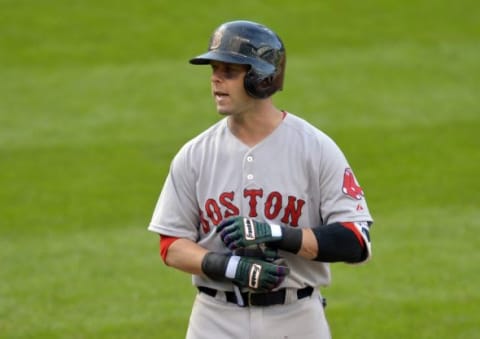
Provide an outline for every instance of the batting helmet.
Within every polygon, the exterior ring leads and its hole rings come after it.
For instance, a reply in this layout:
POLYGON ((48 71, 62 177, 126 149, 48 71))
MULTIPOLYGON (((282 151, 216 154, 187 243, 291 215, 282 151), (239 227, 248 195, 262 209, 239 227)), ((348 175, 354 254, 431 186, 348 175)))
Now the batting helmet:
POLYGON ((283 43, 277 34, 268 28, 260 24, 249 21, 233 21, 222 24, 214 31, 210 39, 208 50, 209 51, 190 60, 190 64, 202 65, 209 64, 213 60, 229 63, 250 65, 250 68, 245 77, 244 86, 249 95, 256 98, 267 98, 283 88, 283 83, 286 58, 286 53, 283 43))

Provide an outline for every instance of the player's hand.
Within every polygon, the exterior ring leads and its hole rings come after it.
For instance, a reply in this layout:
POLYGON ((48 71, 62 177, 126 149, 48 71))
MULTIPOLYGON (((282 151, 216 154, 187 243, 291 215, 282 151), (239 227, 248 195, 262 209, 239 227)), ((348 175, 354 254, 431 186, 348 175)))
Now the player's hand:
POLYGON ((264 244, 255 245, 243 248, 239 248, 233 251, 233 255, 238 255, 238 256, 254 258, 260 259, 269 262, 273 262, 281 258, 278 253, 277 249, 269 247, 264 244))
POLYGON ((290 272, 289 268, 285 265, 279 262, 278 264, 255 258, 247 257, 209 252, 205 256, 202 262, 202 270, 207 276, 215 280, 221 280, 226 278, 241 287, 246 287, 253 291, 264 292, 269 291, 279 286, 290 272))
POLYGON ((234 250, 238 248, 242 248, 257 244, 277 241, 282 239, 282 228, 278 225, 273 225, 266 222, 261 222, 251 218, 245 217, 235 217, 223 221, 217 228, 217 233, 219 233, 221 238, 224 243, 230 250, 234 250))
POLYGON ((289 273, 289 268, 286 266, 280 265, 249 257, 239 257, 233 256, 231 260, 236 260, 233 258, 239 258, 234 278, 232 280, 239 285, 250 289, 254 291, 261 291, 266 292, 278 287, 289 273))

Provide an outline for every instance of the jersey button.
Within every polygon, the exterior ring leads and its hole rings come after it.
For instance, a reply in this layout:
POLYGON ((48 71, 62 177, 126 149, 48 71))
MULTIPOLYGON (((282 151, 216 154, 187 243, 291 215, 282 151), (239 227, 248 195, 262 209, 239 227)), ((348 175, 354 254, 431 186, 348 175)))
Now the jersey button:
POLYGON ((252 180, 254 178, 253 174, 248 174, 247 177, 248 180, 252 180))
POLYGON ((248 156, 247 159, 248 162, 252 162, 253 160, 253 156, 248 156))

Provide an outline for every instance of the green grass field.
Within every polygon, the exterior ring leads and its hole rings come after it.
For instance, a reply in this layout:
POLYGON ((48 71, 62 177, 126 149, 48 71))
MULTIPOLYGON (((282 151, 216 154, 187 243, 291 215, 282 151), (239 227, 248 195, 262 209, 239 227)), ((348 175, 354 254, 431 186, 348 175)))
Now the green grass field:
POLYGON ((218 120, 209 91, 209 69, 188 65, 187 59, 205 50, 210 32, 222 22, 240 18, 263 22, 282 35, 288 54, 285 90, 274 97, 279 106, 306 118, 333 137, 345 152, 364 188, 375 223, 372 233, 374 257, 366 266, 333 265, 333 284, 323 291, 329 301, 327 312, 334 338, 478 338, 480 331, 480 282, 479 267, 480 171, 480 2, 471 0, 341 1, 246 1, 242 3, 207 1, 118 1, 0 0, 0 338, 183 338, 195 290, 188 275, 164 267, 158 255, 158 238, 146 229, 173 155, 184 142, 218 120))

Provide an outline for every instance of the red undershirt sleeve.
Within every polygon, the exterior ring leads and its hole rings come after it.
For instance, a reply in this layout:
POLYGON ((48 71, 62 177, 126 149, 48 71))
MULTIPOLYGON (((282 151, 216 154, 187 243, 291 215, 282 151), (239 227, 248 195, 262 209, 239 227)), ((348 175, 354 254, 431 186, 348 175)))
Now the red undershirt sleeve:
POLYGON ((162 258, 165 263, 169 247, 177 240, 180 238, 176 237, 168 236, 164 235, 160 235, 160 240, 159 244, 160 250, 160 255, 162 258))

